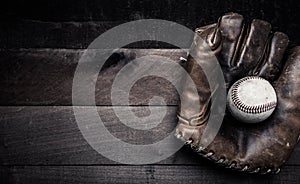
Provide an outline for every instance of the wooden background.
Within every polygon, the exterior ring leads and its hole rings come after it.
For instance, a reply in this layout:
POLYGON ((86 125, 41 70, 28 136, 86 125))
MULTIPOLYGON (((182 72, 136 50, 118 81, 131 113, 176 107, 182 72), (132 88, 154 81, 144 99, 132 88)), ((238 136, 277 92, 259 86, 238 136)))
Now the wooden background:
MULTIPOLYGON (((114 162, 102 156, 90 147, 81 134, 76 123, 72 108, 72 80, 78 60, 91 41, 107 30, 124 22, 145 18, 156 18, 174 21, 193 29, 200 26, 215 22, 219 16, 226 12, 233 11, 243 14, 248 21, 256 17, 271 22, 274 30, 286 32, 291 40, 291 46, 300 44, 300 36, 299 14, 300 4, 298 0, 275 0, 271 1, 263 0, 248 0, 237 2, 226 0, 203 1, 187 0, 178 1, 172 0, 151 1, 147 0, 142 1, 132 0, 123 1, 111 0, 83 0, 79 1, 71 0, 17 1, 11 0, 1 5, 0 10, 0 146, 0 183, 7 183, 171 183, 300 183, 300 145, 296 148, 280 175, 270 176, 247 175, 222 169, 199 157, 189 149, 185 147, 169 158, 158 163, 147 165, 125 165, 114 162)), ((179 50, 168 44, 157 42, 141 42, 132 44, 112 55, 103 69, 99 74, 96 84, 96 101, 99 114, 112 134, 124 141, 135 144, 150 143, 163 139, 176 125, 175 113, 179 102, 177 93, 173 86, 166 80, 156 77, 151 77, 138 81, 131 91, 130 100, 130 107, 120 107, 129 108, 139 116, 146 116, 149 112, 146 106, 152 96, 163 96, 168 106, 167 114, 162 123, 157 127, 148 131, 142 131, 130 129, 121 123, 113 112, 109 96, 111 85, 115 76, 122 67, 133 59, 148 54, 153 54, 169 57, 177 63, 180 56, 185 56, 187 50, 179 50)), ((75 105, 84 110, 90 108, 90 104, 83 101, 75 105)), ((161 106, 153 104, 159 110, 161 106)))

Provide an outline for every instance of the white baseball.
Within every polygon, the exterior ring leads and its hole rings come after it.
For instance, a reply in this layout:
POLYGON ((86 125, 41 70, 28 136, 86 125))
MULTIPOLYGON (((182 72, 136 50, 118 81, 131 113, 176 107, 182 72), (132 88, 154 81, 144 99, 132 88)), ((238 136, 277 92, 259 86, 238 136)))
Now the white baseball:
POLYGON ((260 77, 254 76, 250 76, 241 79, 234 83, 229 90, 227 98, 228 107, 232 115, 237 119, 243 122, 250 123, 255 123, 263 121, 269 117, 272 113, 276 107, 277 103, 277 98, 276 93, 274 89, 270 83, 266 80, 260 77))

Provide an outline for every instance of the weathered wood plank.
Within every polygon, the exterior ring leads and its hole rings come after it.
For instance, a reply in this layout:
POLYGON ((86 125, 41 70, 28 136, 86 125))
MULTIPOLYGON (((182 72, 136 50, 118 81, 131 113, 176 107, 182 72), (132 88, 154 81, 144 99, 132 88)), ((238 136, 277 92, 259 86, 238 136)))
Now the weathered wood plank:
POLYGON ((100 33, 107 28, 112 27, 111 23, 108 23, 109 26, 102 26, 106 23, 92 23, 98 21, 102 22, 127 21, 141 19, 161 19, 173 21, 186 26, 191 29, 212 23, 217 21, 220 16, 229 11, 234 11, 243 14, 247 20, 252 19, 263 19, 271 22, 275 30, 283 31, 289 35, 292 44, 300 45, 300 39, 298 35, 300 29, 298 21, 299 13, 299 4, 298 0, 291 0, 287 1, 277 0, 270 1, 252 0, 245 0, 239 3, 231 0, 217 0, 213 1, 201 0, 179 1, 171 0, 162 0, 158 2, 134 0, 121 1, 113 0, 106 0, 102 1, 92 0, 87 2, 83 1, 59 0, 47 0, 42 2, 36 1, 33 3, 29 1, 16 2, 13 0, 8 2, 8 5, 0 7, 1 16, 2 17, 0 29, 2 28, 5 22, 11 24, 5 34, 6 39, 12 41, 0 43, 10 47, 45 47, 68 48, 85 48, 88 43, 100 33), (33 22, 28 25, 19 25, 23 23, 11 22, 11 19, 27 19, 57 22, 66 21, 77 21, 75 22, 94 21, 85 23, 49 23, 37 22, 36 26, 32 27, 33 22), (20 37, 24 34, 24 38, 20 37))
MULTIPOLYGON (((56 49, 2 49, 0 52, 0 105, 72 105, 72 86, 74 74, 76 68, 79 60, 84 50, 56 49)), ((170 59, 179 64, 179 58, 186 55, 186 50, 174 49, 121 49, 118 53, 114 54, 107 60, 104 68, 99 74, 95 89, 96 105, 110 105, 111 101, 110 97, 112 84, 116 75, 120 70, 124 66, 131 61, 142 56, 153 55, 159 55, 170 59)), ((162 96, 165 100, 166 104, 173 105, 178 104, 178 95, 175 89, 168 80, 157 77, 147 77, 139 80, 132 88, 130 94, 130 105, 146 105, 153 96, 162 96)), ((91 105, 83 100, 73 105, 91 105)), ((133 70, 133 72, 139 72, 134 67, 133 70)))
POLYGON ((164 0, 155 3, 150 1, 142 1, 130 0, 126 1, 108 0, 98 1, 92 0, 87 2, 85 1, 75 1, 67 0, 61 1, 55 0, 51 1, 47 0, 43 3, 37 2, 30 2, 26 3, 22 2, 16 3, 14 0, 6 4, 11 5, 4 8, 0 7, 4 14, 12 15, 15 17, 43 20, 51 20, 55 21, 70 20, 107 20, 115 20, 145 18, 155 18, 153 17, 162 18, 182 18, 188 15, 186 11, 188 8, 188 2, 186 1, 182 3, 177 2, 173 0, 169 1, 164 0), (23 8, 32 10, 29 12, 22 9, 23 8), (35 8, 31 8, 33 5, 35 8))
MULTIPOLYGON (((86 49, 92 41, 105 32, 112 28, 126 22, 124 21, 83 22, 48 22, 29 20, 12 20, 10 21, 2 21, 0 24, 0 48, 57 48, 80 49, 86 49)), ((166 43, 155 41, 139 41, 141 42, 132 43, 123 47, 132 48, 176 48, 176 47, 166 43)), ((121 37, 125 35, 119 35, 121 37)))
MULTIPOLYGON (((41 107, 32 107, 0 107, 0 161, 2 165, 61 165, 59 164, 68 165, 81 164, 85 165, 92 164, 117 164, 111 161, 97 153, 87 142, 82 135, 76 123, 72 107, 41 107)), ((112 107, 98 107, 98 112, 107 129, 116 137, 126 142, 133 144, 151 144, 164 138, 173 130, 176 125, 176 113, 177 107, 167 107, 167 112, 161 123, 154 128, 145 131, 132 129, 122 124, 113 111, 112 107)), ((189 149, 185 147, 166 160, 160 162, 160 164, 198 164, 206 165, 209 163, 194 153, 189 149)), ((286 165, 300 165, 300 160, 298 156, 300 153, 300 145, 298 145, 286 165)), ((149 115, 148 107, 127 107, 131 110, 139 117, 141 117, 149 115)), ((151 116, 151 122, 160 122, 158 116, 151 116)), ((93 107, 77 107, 83 110, 83 114, 93 107)), ((163 107, 152 107, 157 111, 162 111, 163 107)), ((92 127, 94 123, 86 124, 92 127)), ((123 106, 114 108, 127 108, 123 106)), ((84 117, 89 120, 89 116, 84 117)))
MULTIPOLYGON (((92 164, 110 164, 115 163, 97 153, 87 142, 82 135, 76 123, 72 107, 0 107, 1 117, 0 119, 1 153, 1 164, 92 164)), ((133 144, 150 144, 165 138, 173 129, 176 125, 176 107, 168 107, 166 116, 158 126, 152 129, 144 131, 132 129, 121 123, 111 107, 98 107, 98 111, 107 129, 116 137, 126 142, 133 144)), ((190 158, 182 156, 184 151, 172 157, 162 163, 184 163, 190 158)), ((149 115, 148 107, 127 107, 140 117, 149 115)), ((159 118, 154 115, 151 122, 159 122, 159 118)), ((80 107, 84 112, 93 107, 80 107)), ((153 107, 157 110, 162 111, 163 107, 153 107)), ((194 163, 193 159, 186 162, 194 163)), ((115 108, 127 108, 123 106, 115 108)), ((95 125, 90 122, 89 126, 95 125)))
POLYGON ((259 184, 272 183, 277 184, 282 183, 297 184, 300 180, 300 166, 287 166, 279 175, 259 176, 247 175, 223 170, 212 167, 198 166, 175 166, 177 165, 169 166, 154 165, 136 166, 130 166, 119 166, 22 166, 0 167, 0 172, 4 173, 1 180, 5 183, 83 183, 104 183, 106 184, 111 183, 115 184, 116 183, 166 183, 164 184, 189 183, 193 184, 196 183, 219 184, 223 183, 252 184, 259 184))
POLYGON ((179 2, 175 0, 162 0, 158 2, 131 0, 124 1, 112 0, 104 0, 100 2, 96 0, 92 0, 87 2, 83 1, 76 1, 66 0, 62 1, 58 0, 45 0, 43 3, 34 1, 16 3, 16 0, 12 0, 7 3, 9 5, 1 7, 2 14, 8 18, 23 18, 36 20, 53 21, 97 21, 132 20, 144 18, 154 18, 170 20, 186 21, 193 24, 201 22, 215 21, 220 15, 227 11, 237 11, 243 14, 247 17, 251 16, 252 17, 269 19, 281 23, 288 24, 291 22, 283 22, 294 20, 297 16, 299 4, 297 0, 293 0, 285 2, 278 0, 269 1, 251 0, 246 0, 240 3, 237 3, 232 0, 217 0, 213 2, 204 0, 193 0, 189 1, 185 0, 179 2))

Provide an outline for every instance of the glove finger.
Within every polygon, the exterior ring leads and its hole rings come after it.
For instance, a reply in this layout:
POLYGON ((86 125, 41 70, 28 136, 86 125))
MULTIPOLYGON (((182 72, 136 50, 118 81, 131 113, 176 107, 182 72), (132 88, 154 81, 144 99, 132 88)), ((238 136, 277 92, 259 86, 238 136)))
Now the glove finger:
POLYGON ((252 72, 251 75, 256 75, 266 79, 267 80, 271 82, 277 79, 284 63, 283 57, 286 49, 288 45, 289 40, 287 35, 281 32, 275 32, 269 43, 266 48, 264 56, 260 62, 257 66, 252 72))
POLYGON ((191 50, 194 49, 198 49, 199 45, 200 47, 202 43, 203 45, 203 41, 204 40, 210 49, 216 53, 217 52, 220 50, 221 37, 220 33, 217 28, 217 24, 213 24, 198 28, 197 28, 195 32, 196 32, 194 39, 194 42, 199 42, 199 44, 195 44, 193 45, 198 46, 195 48, 191 48, 191 50), (203 39, 202 41, 199 38, 203 39))
MULTIPOLYGON (((288 55, 287 60, 283 69, 282 73, 278 79, 275 83, 275 88, 277 95, 278 100, 278 104, 276 108, 277 110, 273 113, 276 114, 284 114, 288 115, 289 114, 294 117, 298 118, 293 120, 298 120, 298 122, 294 124, 300 126, 300 91, 300 46, 297 46, 290 51, 288 55)), ((287 118, 289 117, 287 116, 283 116, 287 118)), ((288 119, 284 120, 287 121, 288 119)), ((291 119, 288 120, 292 120, 292 118, 291 119)))
POLYGON ((271 144, 268 149, 268 152, 273 153, 276 155, 270 162, 275 162, 279 165, 284 163, 287 159, 295 146, 299 140, 300 130, 300 89, 300 48, 299 46, 291 50, 293 51, 289 55, 282 73, 278 79, 275 84, 275 90, 277 94, 277 106, 271 117, 267 119, 264 123, 267 127, 265 128, 266 134, 270 134, 276 141, 271 144))
MULTIPOLYGON (((180 116, 190 121, 192 119, 198 117, 203 117, 203 119, 206 119, 207 114, 206 113, 211 94, 210 87, 205 74, 201 67, 197 64, 197 62, 193 57, 189 56, 187 61, 187 65, 186 68, 193 82, 194 83, 187 81, 187 77, 183 87, 183 91, 181 97, 181 101, 179 113, 180 116), (193 88, 196 87, 196 89, 193 88)), ((192 121, 191 124, 194 125, 198 125, 197 120, 196 122, 192 121)))
POLYGON ((219 61, 221 66, 229 67, 232 66, 233 62, 233 58, 236 51, 238 47, 237 46, 240 40, 241 40, 242 34, 244 27, 244 23, 243 25, 244 20, 243 16, 239 14, 235 13, 228 13, 220 18, 218 25, 218 30, 220 31, 222 38, 222 50, 220 53, 219 58, 220 56, 220 61, 219 61))
MULTIPOLYGON (((204 123, 208 116, 207 112, 209 107, 209 103, 211 95, 211 91, 210 87, 209 83, 207 79, 207 73, 210 76, 218 76, 213 74, 217 71, 215 67, 217 60, 213 53, 209 52, 209 47, 203 42, 207 42, 207 36, 210 36, 214 29, 216 25, 209 25, 202 29, 202 28, 197 29, 195 35, 193 42, 190 49, 188 58, 186 62, 186 69, 190 77, 193 82, 189 82, 187 77, 183 87, 183 91, 181 97, 181 102, 180 107, 179 116, 191 122, 189 124, 197 126, 204 123)), ((218 44, 216 41, 214 44, 218 44)))
POLYGON ((248 72, 252 70, 257 65, 264 53, 264 49, 268 40, 269 35, 271 31, 271 26, 268 22, 261 20, 254 19, 252 22, 248 32, 244 40, 244 43, 241 43, 242 47, 240 50, 239 54, 237 54, 237 59, 233 62, 235 62, 236 69, 238 73, 238 78, 244 77, 244 76, 248 75, 248 72))
POLYGON ((216 23, 211 25, 207 26, 196 29, 196 32, 189 53, 186 63, 186 69, 190 77, 193 82, 189 82, 187 77, 183 87, 183 91, 181 95, 181 102, 178 115, 178 124, 176 128, 176 136, 184 141, 188 141, 189 144, 196 146, 199 144, 201 127, 206 123, 209 116, 210 101, 211 93, 209 82, 208 83, 206 72, 211 76, 216 72, 215 65, 218 61, 215 57, 214 53, 211 53, 210 50, 216 51, 215 49, 219 48, 220 43, 220 39, 215 39, 221 37, 216 35, 216 23))

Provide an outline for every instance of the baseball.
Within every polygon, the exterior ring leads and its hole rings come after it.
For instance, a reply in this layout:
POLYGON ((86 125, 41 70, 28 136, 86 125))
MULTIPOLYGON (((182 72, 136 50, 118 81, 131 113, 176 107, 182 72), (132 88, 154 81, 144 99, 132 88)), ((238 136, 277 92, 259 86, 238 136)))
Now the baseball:
POLYGON ((263 121, 269 117, 272 113, 276 107, 277 103, 277 98, 276 93, 274 89, 270 83, 266 80, 260 77, 254 76, 250 76, 241 79, 234 83, 229 90, 227 98, 227 105, 231 113, 236 119, 246 123, 257 123, 263 121))

